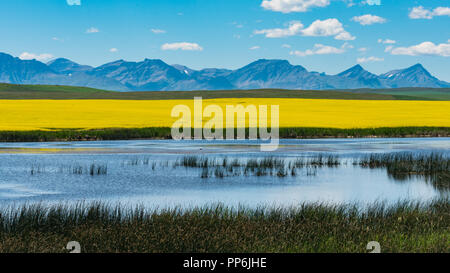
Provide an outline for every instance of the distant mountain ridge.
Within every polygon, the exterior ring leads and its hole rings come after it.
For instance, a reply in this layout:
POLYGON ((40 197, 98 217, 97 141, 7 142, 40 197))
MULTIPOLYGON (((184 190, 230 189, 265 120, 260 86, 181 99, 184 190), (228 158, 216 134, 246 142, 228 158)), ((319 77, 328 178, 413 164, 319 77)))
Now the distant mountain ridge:
POLYGON ((438 79, 430 74, 420 63, 405 69, 394 70, 380 75, 373 74, 367 71, 360 65, 356 65, 336 75, 328 75, 324 73, 311 72, 299 65, 292 65, 286 60, 271 60, 261 59, 235 70, 211 68, 196 70, 178 64, 170 65, 158 59, 146 59, 140 62, 130 62, 123 60, 114 61, 97 67, 93 67, 79 64, 64 58, 55 59, 45 64, 36 60, 23 60, 4 53, 0 53, 0 82, 15 84, 44 84, 78 86, 97 88, 118 91, 171 91, 242 89, 251 89, 272 88, 314 90, 339 89, 419 87, 441 88, 450 87, 450 83, 438 79))

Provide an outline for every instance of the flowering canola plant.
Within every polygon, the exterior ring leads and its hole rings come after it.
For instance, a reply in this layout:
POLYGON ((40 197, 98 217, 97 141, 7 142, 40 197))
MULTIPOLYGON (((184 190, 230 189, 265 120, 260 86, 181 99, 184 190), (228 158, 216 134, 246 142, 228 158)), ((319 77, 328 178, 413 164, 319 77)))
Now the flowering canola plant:
MULTIPOLYGON (((279 105, 279 121, 280 127, 316 127, 339 128, 365 128, 388 127, 429 126, 450 127, 450 101, 412 101, 390 100, 339 100, 317 99, 251 98, 234 98, 230 99, 203 99, 203 108, 211 104, 219 105, 225 114, 227 105, 264 105, 279 105)), ((173 106, 183 104, 193 109, 193 100, 0 100, 0 131, 48 130, 69 129, 137 128, 152 127, 170 127, 179 118, 170 116, 173 106)), ((204 123, 210 119, 204 118, 204 123)))

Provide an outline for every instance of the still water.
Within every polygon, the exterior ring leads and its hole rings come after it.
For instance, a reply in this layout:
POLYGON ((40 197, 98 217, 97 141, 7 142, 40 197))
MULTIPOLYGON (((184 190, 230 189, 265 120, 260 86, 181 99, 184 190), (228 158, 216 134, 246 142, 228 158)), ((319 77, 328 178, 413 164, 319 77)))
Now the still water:
POLYGON ((351 164, 354 160, 370 153, 386 153, 403 152, 426 153, 438 152, 450 157, 450 138, 410 138, 406 139, 332 139, 310 140, 281 140, 279 149, 274 152, 260 152, 259 143, 252 141, 187 141, 157 140, 35 143, 0 143, 0 205, 5 206, 27 203, 66 203, 84 201, 102 201, 114 204, 118 202, 123 205, 143 205, 156 208, 200 206, 220 202, 230 206, 244 205, 251 207, 263 205, 290 206, 305 202, 348 203, 366 204, 376 202, 394 203, 401 200, 427 201, 439 197, 448 197, 448 192, 441 192, 420 177, 412 177, 406 180, 396 180, 389 176, 385 169, 367 169, 351 164), (201 178, 202 170, 198 168, 173 167, 175 163, 186 156, 196 156, 220 161, 224 159, 244 161, 252 158, 257 159, 268 157, 281 158, 287 162, 300 158, 314 157, 320 154, 338 156, 342 164, 338 167, 323 167, 313 171, 305 169, 298 170, 295 176, 289 175, 285 177, 241 175, 220 178, 216 177, 201 178), (94 164, 108 168, 106 174, 91 176, 88 168, 94 164))

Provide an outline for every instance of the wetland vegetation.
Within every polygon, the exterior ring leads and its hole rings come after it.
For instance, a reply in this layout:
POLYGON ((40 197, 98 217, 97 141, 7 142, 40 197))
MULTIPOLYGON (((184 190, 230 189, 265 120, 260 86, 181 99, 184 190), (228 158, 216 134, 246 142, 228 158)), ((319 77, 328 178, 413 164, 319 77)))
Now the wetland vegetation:
MULTIPOLYGON (((123 140, 146 139, 171 139, 171 127, 149 127, 147 128, 118 128, 96 129, 87 130, 74 128, 72 129, 61 129, 24 131, 0 131, 0 142, 39 142, 62 141, 80 141, 123 140)), ((450 127, 396 127, 345 129, 329 128, 295 127, 289 128, 279 128, 279 134, 280 138, 291 139, 326 138, 353 138, 394 137, 398 138, 413 137, 446 137, 450 136, 450 127)), ((246 128, 246 136, 248 137, 250 129, 246 128)))
POLYGON ((220 204, 188 209, 177 208, 161 210, 147 210, 141 207, 130 208, 116 207, 101 203, 48 206, 38 204, 0 210, 0 252, 67 252, 65 245, 70 241, 76 240, 81 244, 82 252, 100 252, 104 253, 119 252, 126 253, 135 252, 172 253, 176 252, 215 253, 230 252, 234 253, 261 252, 352 252, 361 253, 366 252, 366 244, 370 241, 378 241, 381 245, 381 252, 449 252, 450 227, 450 204, 448 199, 441 199, 425 204, 410 202, 403 202, 390 206, 379 203, 362 210, 355 205, 300 204, 292 208, 261 207, 254 209, 242 208, 234 209, 220 204))

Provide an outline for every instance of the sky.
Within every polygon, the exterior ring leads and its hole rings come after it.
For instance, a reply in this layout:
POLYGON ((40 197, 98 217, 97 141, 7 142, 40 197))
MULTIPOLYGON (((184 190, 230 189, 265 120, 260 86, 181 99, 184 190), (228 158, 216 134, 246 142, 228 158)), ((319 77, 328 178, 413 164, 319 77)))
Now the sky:
POLYGON ((304 66, 307 70, 337 74, 358 63, 371 72, 377 74, 421 63, 434 75, 442 80, 450 81, 450 1, 444 0, 149 0, 0 0, 0 51, 25 59, 35 59, 45 62, 55 58, 64 57, 79 63, 95 66, 117 60, 140 61, 146 59, 161 59, 169 64, 183 64, 193 69, 210 68, 221 68, 236 69, 258 59, 286 59, 292 64, 304 66))

